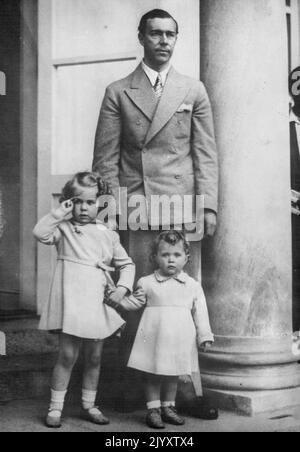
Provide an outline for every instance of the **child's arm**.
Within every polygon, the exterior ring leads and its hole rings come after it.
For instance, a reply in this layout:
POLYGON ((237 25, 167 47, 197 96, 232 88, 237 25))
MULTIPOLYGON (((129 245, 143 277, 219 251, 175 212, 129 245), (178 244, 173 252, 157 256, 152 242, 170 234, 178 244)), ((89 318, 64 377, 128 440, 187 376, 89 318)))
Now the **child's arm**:
POLYGON ((119 270, 120 274, 119 280, 117 284, 116 283, 117 288, 115 292, 114 291, 115 297, 113 298, 119 298, 112 300, 118 303, 127 293, 132 293, 135 276, 135 266, 132 260, 128 255, 126 251, 122 245, 121 246, 119 235, 113 231, 113 263, 115 267, 119 270), (119 296, 116 295, 119 294, 119 296))
POLYGON ((192 312, 193 318, 195 325, 197 333, 197 343, 199 347, 205 347, 209 345, 208 343, 214 343, 214 337, 211 330, 208 313, 206 301, 204 293, 201 285, 197 282, 196 290, 192 312))
POLYGON ((35 238, 42 243, 48 245, 53 245, 59 242, 61 235, 58 225, 67 219, 73 209, 73 205, 72 201, 64 201, 58 209, 54 210, 49 214, 44 217, 38 222, 33 231, 35 238))
POLYGON ((146 305, 147 301, 146 293, 143 282, 143 278, 142 278, 137 282, 137 287, 133 294, 121 300, 120 305, 124 310, 129 311, 136 311, 142 308, 146 305))

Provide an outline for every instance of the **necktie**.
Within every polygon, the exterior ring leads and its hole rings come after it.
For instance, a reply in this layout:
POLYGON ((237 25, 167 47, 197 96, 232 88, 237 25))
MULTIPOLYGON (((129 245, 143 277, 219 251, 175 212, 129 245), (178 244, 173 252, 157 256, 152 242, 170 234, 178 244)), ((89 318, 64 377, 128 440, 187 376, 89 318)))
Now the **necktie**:
POLYGON ((160 73, 158 73, 158 76, 154 86, 155 95, 158 101, 161 97, 163 89, 162 78, 160 73))

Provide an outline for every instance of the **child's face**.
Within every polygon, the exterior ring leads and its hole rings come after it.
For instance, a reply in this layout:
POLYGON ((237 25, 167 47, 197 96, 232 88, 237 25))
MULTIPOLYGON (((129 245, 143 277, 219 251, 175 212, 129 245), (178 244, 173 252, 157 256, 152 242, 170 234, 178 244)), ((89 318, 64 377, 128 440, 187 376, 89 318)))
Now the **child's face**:
POLYGON ((156 257, 156 262, 161 272, 165 276, 177 276, 182 271, 188 260, 188 258, 184 249, 184 245, 182 241, 174 245, 172 245, 162 240, 159 245, 158 250, 156 257))
POLYGON ((98 201, 97 197, 98 189, 97 187, 78 187, 75 192, 74 196, 72 199, 74 205, 73 212, 73 217, 78 223, 83 224, 87 224, 94 221, 97 217, 98 213, 98 201))

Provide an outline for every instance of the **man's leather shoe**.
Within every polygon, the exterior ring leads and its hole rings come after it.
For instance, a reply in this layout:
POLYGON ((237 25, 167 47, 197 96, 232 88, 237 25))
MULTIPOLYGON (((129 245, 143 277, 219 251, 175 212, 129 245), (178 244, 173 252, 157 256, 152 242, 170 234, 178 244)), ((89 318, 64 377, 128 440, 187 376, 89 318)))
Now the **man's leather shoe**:
POLYGON ((218 409, 212 406, 212 404, 206 399, 202 397, 198 397, 184 404, 180 408, 180 412, 182 412, 193 417, 206 420, 216 420, 219 416, 218 409))

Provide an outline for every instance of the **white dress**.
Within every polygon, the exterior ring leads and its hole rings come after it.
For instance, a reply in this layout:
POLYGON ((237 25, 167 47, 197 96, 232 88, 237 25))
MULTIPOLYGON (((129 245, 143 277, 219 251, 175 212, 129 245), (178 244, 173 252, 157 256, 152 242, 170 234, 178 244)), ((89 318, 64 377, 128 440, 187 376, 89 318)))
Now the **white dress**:
POLYGON ((121 327, 125 322, 115 310, 103 303, 105 289, 107 282, 105 271, 112 264, 121 271, 118 285, 126 287, 131 293, 135 274, 135 266, 120 243, 118 234, 110 230, 100 223, 92 223, 84 225, 75 224, 70 221, 63 221, 50 213, 40 221, 35 228, 34 234, 41 243, 48 245, 55 245, 58 253, 58 260, 51 286, 49 298, 45 304, 42 314, 39 328, 43 330, 58 330, 67 334, 87 339, 103 339, 109 337, 121 327))
POLYGON ((129 300, 122 300, 122 306, 128 310, 134 310, 145 306, 128 364, 129 367, 148 373, 169 376, 189 375, 199 371, 197 345, 207 341, 213 341, 213 335, 211 331, 205 297, 200 284, 183 272, 177 277, 164 277, 157 272, 140 280, 137 290, 134 294, 135 302, 131 296, 129 300))

